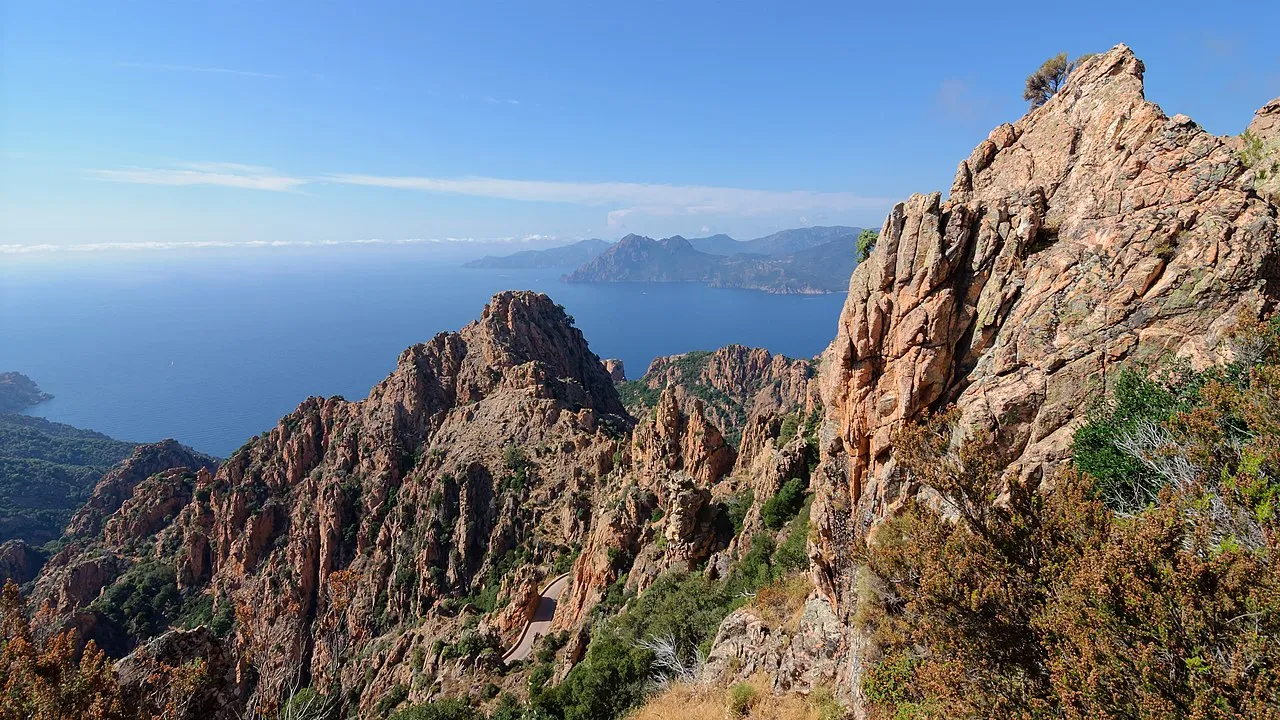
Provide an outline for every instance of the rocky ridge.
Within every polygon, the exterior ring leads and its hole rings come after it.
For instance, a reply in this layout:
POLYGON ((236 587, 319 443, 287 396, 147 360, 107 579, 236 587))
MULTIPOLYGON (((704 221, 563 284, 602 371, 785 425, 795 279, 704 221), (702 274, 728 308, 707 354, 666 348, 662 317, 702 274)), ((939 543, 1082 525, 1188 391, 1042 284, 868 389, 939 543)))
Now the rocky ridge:
POLYGON ((673 388, 678 402, 688 411, 695 400, 702 402, 708 418, 735 443, 739 442, 750 419, 757 416, 808 415, 818 409, 820 401, 817 383, 817 365, 814 361, 775 355, 764 349, 730 345, 710 352, 698 351, 653 359, 643 377, 620 386, 620 391, 629 411, 640 417, 655 405, 660 394, 668 387, 673 388))
MULTIPOLYGON (((1275 305, 1280 246, 1276 206, 1259 195, 1256 174, 1244 167, 1234 141, 1210 135, 1184 115, 1169 117, 1143 97, 1143 64, 1123 45, 1083 62, 1057 96, 1015 123, 999 126, 960 165, 947 200, 939 194, 916 195, 892 208, 871 258, 854 272, 835 340, 825 355, 820 381, 826 410, 814 513, 819 532, 811 550, 821 591, 848 623, 854 599, 855 544, 919 489, 895 471, 891 435, 897 427, 951 403, 960 413, 960 433, 983 432, 995 437, 1012 472, 1047 482, 1067 455, 1072 431, 1090 403, 1122 365, 1150 367, 1172 359, 1201 367, 1233 355, 1226 334, 1242 315, 1256 316, 1275 305)), ((850 629, 843 686, 858 689, 860 638, 850 629)))
POLYGON ((103 479, 67 531, 67 543, 34 582, 33 600, 52 609, 54 620, 119 653, 140 648, 121 666, 138 675, 139 654, 195 652, 225 673, 225 686, 209 697, 234 698, 224 709, 194 708, 215 718, 269 701, 295 682, 341 689, 363 715, 397 692, 410 700, 472 692, 484 677, 519 687, 521 675, 499 675, 500 649, 512 642, 535 609, 539 584, 572 566, 573 577, 556 624, 581 634, 603 589, 627 569, 637 590, 668 569, 691 568, 728 544, 710 489, 734 467, 735 451, 696 405, 686 412, 669 392, 660 411, 633 429, 608 372, 560 306, 535 293, 509 292, 496 295, 475 323, 402 352, 395 371, 360 402, 313 398, 216 467, 172 442, 145 447, 103 479), (99 599, 117 596, 156 568, 171 578, 185 608, 206 604, 208 617, 226 617, 233 634, 212 644, 204 635, 119 638, 99 599))

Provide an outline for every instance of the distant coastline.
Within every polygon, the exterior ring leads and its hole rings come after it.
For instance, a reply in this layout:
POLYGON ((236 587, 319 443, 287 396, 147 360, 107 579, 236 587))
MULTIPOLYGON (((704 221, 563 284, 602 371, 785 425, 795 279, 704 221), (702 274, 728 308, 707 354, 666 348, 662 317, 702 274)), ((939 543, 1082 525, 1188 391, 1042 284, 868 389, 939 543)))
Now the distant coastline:
POLYGON ((22 373, 14 371, 0 372, 0 412, 18 413, 53 398, 51 394, 42 391, 32 379, 22 373))

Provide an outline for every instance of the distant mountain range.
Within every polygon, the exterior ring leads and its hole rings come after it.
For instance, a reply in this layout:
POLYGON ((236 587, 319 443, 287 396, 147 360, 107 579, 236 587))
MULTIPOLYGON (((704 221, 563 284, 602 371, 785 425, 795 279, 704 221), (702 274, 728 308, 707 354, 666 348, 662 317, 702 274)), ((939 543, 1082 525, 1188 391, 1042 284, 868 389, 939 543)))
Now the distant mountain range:
POLYGON ((600 239, 587 239, 567 245, 543 250, 527 250, 504 256, 486 256, 467 263, 462 267, 471 268, 512 269, 553 268, 567 268, 576 267, 592 260, 610 247, 610 243, 600 239))
POLYGON ((726 234, 719 234, 707 237, 689 239, 690 244, 698 251, 715 255, 732 255, 741 253, 758 254, 773 256, 791 254, 849 236, 856 237, 861 229, 845 226, 814 226, 780 231, 763 237, 745 241, 740 241, 726 234))
MULTIPOLYGON (((698 249, 692 241, 679 236, 659 240, 630 234, 593 260, 565 276, 567 282, 590 283, 634 282, 701 282, 716 287, 753 289, 782 294, 819 294, 846 290, 855 265, 856 229, 830 240, 785 254, 741 253, 730 255, 709 253, 698 249)), ((785 247, 791 243, 811 242, 810 238, 803 239, 769 236, 770 243, 754 247, 785 247)))
POLYGON ((716 287, 745 288, 785 294, 815 294, 844 291, 856 262, 854 248, 859 228, 840 226, 819 226, 786 230, 743 242, 725 234, 689 239, 678 236, 659 240, 632 234, 613 244, 593 239, 547 250, 518 252, 507 256, 488 256, 464 265, 473 268, 576 268, 563 278, 568 282, 593 283, 626 282, 701 282, 716 287))

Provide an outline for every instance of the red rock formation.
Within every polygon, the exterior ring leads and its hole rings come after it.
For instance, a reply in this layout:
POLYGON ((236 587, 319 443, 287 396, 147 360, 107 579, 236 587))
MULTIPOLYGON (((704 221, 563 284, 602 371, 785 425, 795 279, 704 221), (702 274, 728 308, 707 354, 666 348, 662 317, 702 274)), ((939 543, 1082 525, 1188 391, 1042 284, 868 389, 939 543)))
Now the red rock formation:
POLYGON ((832 602, 846 612, 852 603, 852 543, 917 490, 894 473, 893 430, 935 408, 952 403, 960 410, 963 428, 994 432, 1011 468, 1027 477, 1048 479, 1066 456, 1072 432, 1086 407, 1123 364, 1145 365, 1176 357, 1199 367, 1232 355, 1224 336, 1241 314, 1256 315, 1274 303, 1280 248, 1276 207, 1258 196, 1232 142, 1210 135, 1185 116, 1169 117, 1143 97, 1143 66, 1127 48, 1121 45, 1080 65, 1057 96, 1016 123, 997 127, 960 166, 946 201, 938 193, 914 196, 892 209, 870 259, 858 267, 821 378, 827 416, 814 516, 821 532, 813 549, 819 585, 832 602))

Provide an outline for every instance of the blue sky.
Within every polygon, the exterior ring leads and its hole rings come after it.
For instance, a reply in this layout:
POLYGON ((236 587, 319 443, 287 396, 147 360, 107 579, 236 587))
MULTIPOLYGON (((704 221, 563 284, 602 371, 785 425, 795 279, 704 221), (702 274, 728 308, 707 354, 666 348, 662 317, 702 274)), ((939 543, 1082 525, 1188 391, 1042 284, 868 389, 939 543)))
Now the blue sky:
POLYGON ((154 2, 0 0, 0 247, 194 243, 344 243, 365 240, 576 238, 728 232, 744 238, 805 224, 879 225, 891 203, 913 192, 947 188, 957 164, 994 125, 1022 115, 1021 80, 1049 54, 1101 51, 1126 41, 1147 64, 1147 95, 1170 113, 1185 112, 1215 134, 1240 133, 1258 105, 1280 94, 1279 3, 1250 3, 1248 12, 1196 3, 1075 2, 1038 14, 1025 2, 968 6, 964 3, 548 2, 473 3, 280 1, 154 2))

